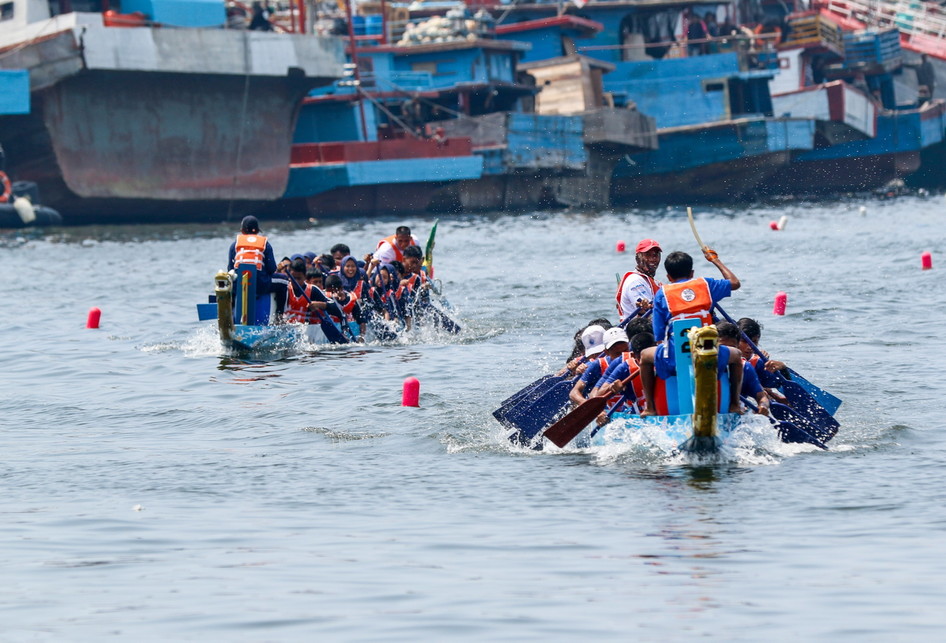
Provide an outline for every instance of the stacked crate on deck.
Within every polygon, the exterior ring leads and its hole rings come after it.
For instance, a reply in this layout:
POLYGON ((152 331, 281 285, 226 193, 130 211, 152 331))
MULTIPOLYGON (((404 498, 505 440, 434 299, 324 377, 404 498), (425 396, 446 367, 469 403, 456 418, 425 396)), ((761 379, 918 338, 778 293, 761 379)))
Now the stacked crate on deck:
POLYGON ((849 32, 844 34, 844 61, 843 65, 845 69, 864 71, 868 73, 880 73, 892 71, 900 67, 902 63, 902 55, 899 34, 895 28, 878 31, 867 31, 849 32))
POLYGON ((778 48, 784 49, 801 47, 813 53, 832 53, 840 57, 844 49, 844 42, 841 28, 834 22, 817 11, 805 11, 791 14, 785 18, 791 30, 778 48))

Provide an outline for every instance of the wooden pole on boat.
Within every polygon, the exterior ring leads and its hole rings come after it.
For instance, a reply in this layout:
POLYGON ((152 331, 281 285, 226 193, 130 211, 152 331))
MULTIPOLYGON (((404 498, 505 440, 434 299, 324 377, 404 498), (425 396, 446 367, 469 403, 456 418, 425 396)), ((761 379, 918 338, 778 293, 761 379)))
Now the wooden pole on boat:
POLYGON ((215 293, 217 305, 218 323, 221 339, 228 342, 232 340, 234 328, 232 301, 232 282, 229 273, 222 270, 217 273, 214 279, 215 285, 215 293))
POLYGON ((691 329, 688 334, 694 370, 694 409, 692 417, 693 434, 691 438, 681 446, 681 450, 698 453, 716 452, 719 445, 717 426, 717 411, 719 407, 717 379, 718 347, 718 334, 714 325, 691 329))

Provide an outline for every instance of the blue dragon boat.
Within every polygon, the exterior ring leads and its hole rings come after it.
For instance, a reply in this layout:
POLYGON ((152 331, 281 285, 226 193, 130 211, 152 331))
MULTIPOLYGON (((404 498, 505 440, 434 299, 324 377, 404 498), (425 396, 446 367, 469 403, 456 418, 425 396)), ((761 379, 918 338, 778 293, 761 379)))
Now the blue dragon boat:
MULTIPOLYGON (((579 448, 600 447, 639 442, 641 435, 659 434, 676 444, 679 451, 698 454, 715 453, 725 446, 733 434, 744 425, 759 422, 758 416, 729 413, 730 390, 728 376, 718 370, 719 343, 715 326, 700 326, 696 319, 673 321, 672 332, 681 340, 674 343, 677 373, 666 381, 666 404, 663 415, 642 417, 635 414, 614 413, 604 427, 584 428, 605 408, 607 397, 591 398, 542 432, 545 439, 560 448, 572 443, 579 448)), ((819 389, 831 411, 823 407, 811 392, 798 381, 783 378, 781 389, 794 407, 772 403, 772 417, 768 420, 782 442, 811 444, 827 450, 826 443, 834 437, 839 425, 832 415, 840 401, 819 389)), ((805 380, 807 386, 815 388, 805 380)))

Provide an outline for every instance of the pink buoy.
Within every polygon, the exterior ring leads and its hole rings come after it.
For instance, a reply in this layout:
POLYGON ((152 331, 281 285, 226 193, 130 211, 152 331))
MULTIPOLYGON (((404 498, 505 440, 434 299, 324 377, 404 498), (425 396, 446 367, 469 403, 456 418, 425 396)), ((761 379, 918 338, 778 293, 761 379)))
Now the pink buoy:
POLYGON ((622 240, 617 242, 616 247, 616 251, 620 253, 622 253, 626 251, 626 246, 625 241, 622 240))
POLYGON ((420 383, 418 379, 413 377, 409 377, 404 380, 402 394, 402 406, 413 407, 419 407, 419 401, 420 383))
POLYGON ((930 252, 923 252, 921 256, 921 264, 923 270, 928 270, 932 269, 932 257, 930 252))
POLYGON ((776 294, 774 304, 773 310, 773 314, 778 315, 784 315, 786 311, 787 301, 787 294, 781 291, 776 294))
POLYGON ((99 328, 99 326, 101 315, 101 310, 97 307, 93 307, 88 311, 87 324, 86 328, 91 329, 95 329, 99 328))
POLYGON ((778 222, 774 221, 770 221, 769 228, 777 232, 779 230, 779 226, 778 222))

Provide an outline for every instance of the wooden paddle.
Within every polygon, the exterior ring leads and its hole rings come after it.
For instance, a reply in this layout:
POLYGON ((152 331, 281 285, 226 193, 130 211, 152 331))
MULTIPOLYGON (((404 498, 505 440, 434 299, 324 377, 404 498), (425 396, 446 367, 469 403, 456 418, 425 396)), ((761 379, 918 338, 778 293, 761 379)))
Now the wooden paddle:
MULTIPOLYGON (((605 392, 605 394, 589 398, 583 402, 577 407, 546 429, 543 435, 559 447, 563 448, 603 411, 613 394, 605 392)), ((633 379, 639 375, 638 371, 621 381, 625 387, 630 386, 633 379)))

